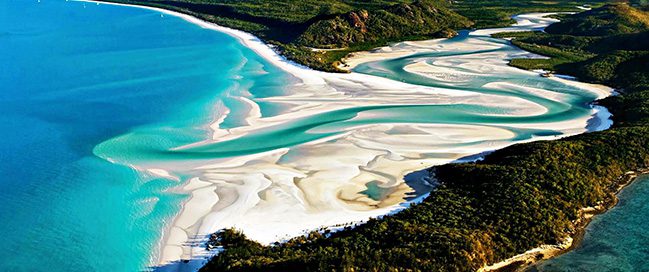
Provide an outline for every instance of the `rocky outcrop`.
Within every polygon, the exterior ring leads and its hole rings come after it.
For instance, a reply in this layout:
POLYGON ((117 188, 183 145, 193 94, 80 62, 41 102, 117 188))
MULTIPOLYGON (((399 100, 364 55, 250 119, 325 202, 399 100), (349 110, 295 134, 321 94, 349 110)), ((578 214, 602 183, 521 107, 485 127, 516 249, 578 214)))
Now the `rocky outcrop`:
POLYGON ((347 21, 352 27, 357 29, 362 33, 363 33, 367 32, 367 28, 366 23, 369 17, 369 12, 366 10, 359 10, 361 11, 351 12, 347 14, 347 21))

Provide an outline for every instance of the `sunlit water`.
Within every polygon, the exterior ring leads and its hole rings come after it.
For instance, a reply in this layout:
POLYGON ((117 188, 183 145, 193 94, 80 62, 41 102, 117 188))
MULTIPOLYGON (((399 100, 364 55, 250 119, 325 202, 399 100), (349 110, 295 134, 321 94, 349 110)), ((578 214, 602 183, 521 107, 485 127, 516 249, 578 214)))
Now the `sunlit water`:
MULTIPOLYGON (((229 111, 220 129, 236 128, 247 124, 249 105, 237 97, 247 97, 259 105, 262 117, 281 115, 287 110, 287 105, 255 99, 286 94, 297 79, 269 63, 231 37, 154 11, 89 3, 44 1, 3 1, 0 6, 0 83, 3 87, 0 97, 0 126, 4 134, 0 151, 0 232, 4 237, 0 242, 0 271, 29 271, 46 269, 54 271, 88 271, 95 270, 128 271, 143 269, 155 263, 163 233, 189 196, 178 187, 193 176, 210 176, 185 165, 198 165, 211 160, 257 154, 282 149, 290 150, 276 163, 285 169, 303 156, 314 156, 304 144, 376 124, 427 124, 491 126, 514 133, 512 138, 493 140, 500 145, 542 136, 560 136, 563 132, 550 128, 521 128, 516 125, 566 121, 591 115, 593 111, 588 104, 596 95, 574 87, 529 73, 490 71, 454 82, 432 79, 402 70, 414 60, 493 53, 464 51, 426 53, 362 65, 354 71, 425 86, 520 98, 548 109, 543 115, 513 116, 512 109, 471 103, 387 103, 349 107, 311 115, 253 130, 234 139, 187 146, 213 137, 209 124, 229 111), (176 170, 171 179, 160 178, 139 169, 151 166, 176 170), (562 94, 560 101, 529 93, 528 86, 562 94), (489 82, 507 82, 509 87, 485 88, 489 82)), ((388 185, 367 179, 367 187, 361 193, 380 200, 401 183, 388 185)), ((425 153, 423 157, 453 157, 441 149, 476 146, 479 142, 439 144, 440 153, 425 153)), ((497 39, 478 37, 499 46, 493 52, 524 53, 497 39)), ((384 157, 391 160, 402 155, 389 153, 364 164, 368 168, 384 157)), ((237 191, 262 196, 273 192, 263 191, 237 191)), ((247 185, 234 179, 228 188, 247 185)), ((299 166, 294 172, 318 173, 299 166)), ((461 44, 467 35, 447 41, 461 44)), ((464 73, 462 65, 451 65, 453 69, 464 73)), ((403 133, 404 128, 395 129, 388 133, 403 133)), ((244 164, 238 173, 249 172, 244 164)), ((287 194, 285 199, 301 197, 287 194)), ((322 145, 336 143, 332 139, 322 145)))
POLYGON ((645 175, 640 177, 619 194, 619 203, 615 207, 603 214, 595 217, 586 229, 583 241, 572 251, 558 257, 542 263, 535 268, 541 271, 572 271, 576 272, 597 271, 649 271, 649 235, 646 228, 649 220, 649 176, 645 175))
MULTIPOLYGON (((147 266, 159 241, 164 224, 175 214, 186 195, 170 191, 178 182, 142 175, 128 167, 111 163, 94 155, 93 150, 97 144, 121 134, 144 130, 153 135, 163 135, 169 140, 151 144, 166 146, 192 142, 205 138, 206 128, 221 104, 229 106, 236 113, 238 101, 231 99, 244 91, 256 96, 280 94, 288 76, 271 66, 227 35, 198 27, 173 16, 162 17, 159 13, 145 10, 77 2, 76 1, 0 1, 0 131, 0 216, 0 271, 134 271, 147 266)), ((233 117, 228 122, 234 126, 240 121, 233 117)))

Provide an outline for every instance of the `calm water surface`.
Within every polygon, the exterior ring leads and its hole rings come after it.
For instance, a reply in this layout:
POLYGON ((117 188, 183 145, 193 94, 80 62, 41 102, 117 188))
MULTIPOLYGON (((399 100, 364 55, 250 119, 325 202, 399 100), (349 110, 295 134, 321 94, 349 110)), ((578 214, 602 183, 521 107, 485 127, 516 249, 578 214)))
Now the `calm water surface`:
POLYGON ((540 271, 572 271, 576 272, 599 271, 649 271, 649 234, 647 230, 649 223, 649 174, 640 177, 620 193, 618 205, 601 215, 596 216, 588 226, 585 233, 583 241, 572 251, 558 257, 542 263, 536 268, 540 271))
MULTIPOLYGON (((226 123, 234 127, 241 121, 236 118, 239 101, 230 99, 245 91, 254 96, 268 96, 283 92, 282 87, 290 78, 242 46, 234 39, 224 34, 204 29, 171 16, 161 17, 159 13, 147 10, 77 2, 12 0, 0 2, 0 129, 0 232, 0 271, 136 271, 146 267, 159 240, 163 226, 174 216, 186 195, 170 192, 179 182, 142 175, 130 168, 110 163, 92 153, 96 145, 119 135, 141 131, 166 141, 151 144, 172 146, 204 139, 208 132, 205 126, 212 120, 220 105, 228 106, 233 113, 226 123)), ((261 108, 264 114, 272 114, 272 109, 261 108)))

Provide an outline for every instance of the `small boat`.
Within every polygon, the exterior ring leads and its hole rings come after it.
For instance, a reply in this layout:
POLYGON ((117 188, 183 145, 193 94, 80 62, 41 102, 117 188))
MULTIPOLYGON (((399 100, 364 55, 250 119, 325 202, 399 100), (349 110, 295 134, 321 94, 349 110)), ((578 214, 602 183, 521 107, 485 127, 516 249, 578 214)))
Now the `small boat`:
POLYGON ((547 73, 542 73, 541 76, 546 78, 553 77, 554 75, 554 73, 552 72, 545 72, 547 73))

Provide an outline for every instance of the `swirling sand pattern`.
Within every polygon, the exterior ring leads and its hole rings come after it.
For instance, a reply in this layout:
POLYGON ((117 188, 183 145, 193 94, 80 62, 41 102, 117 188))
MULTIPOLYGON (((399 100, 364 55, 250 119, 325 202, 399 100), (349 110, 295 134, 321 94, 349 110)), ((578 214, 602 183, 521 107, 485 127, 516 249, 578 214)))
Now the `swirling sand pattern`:
MULTIPOLYGON (((154 174, 186 182, 181 191, 192 194, 167 232, 160 261, 164 264, 183 259, 196 259, 208 253, 197 243, 208 234, 226 227, 236 227, 253 239, 267 243, 291 237, 319 227, 364 220, 403 208, 406 201, 419 198, 433 188, 426 180, 404 181, 404 176, 414 171, 516 143, 534 140, 552 139, 609 127, 606 109, 594 109, 588 102, 611 94, 609 88, 557 78, 543 78, 536 72, 523 71, 507 66, 507 60, 516 57, 538 57, 513 47, 503 40, 491 38, 486 35, 499 30, 467 32, 453 39, 402 43, 359 55, 347 61, 355 67, 352 74, 328 74, 301 68, 284 61, 255 38, 247 34, 222 28, 184 15, 161 11, 181 17, 189 21, 233 35, 272 63, 297 77, 296 83, 288 84, 286 95, 255 97, 239 91, 244 107, 238 107, 237 124, 225 124, 233 110, 225 106, 218 108, 211 138, 193 143, 178 140, 157 128, 139 130, 109 140, 97 146, 94 151, 98 156, 154 174), (270 104, 280 109, 273 114, 261 114, 270 104)), ((525 30, 542 28, 552 20, 540 18, 545 14, 534 14, 518 17, 520 24, 508 30, 525 30)))

